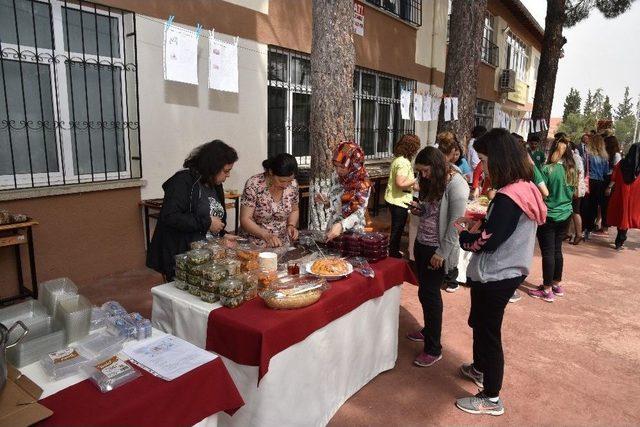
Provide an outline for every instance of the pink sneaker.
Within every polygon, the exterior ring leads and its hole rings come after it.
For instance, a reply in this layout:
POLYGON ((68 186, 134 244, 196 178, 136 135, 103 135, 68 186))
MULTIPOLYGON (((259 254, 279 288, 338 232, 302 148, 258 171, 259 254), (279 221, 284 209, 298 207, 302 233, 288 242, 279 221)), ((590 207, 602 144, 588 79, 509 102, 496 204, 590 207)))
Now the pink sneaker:
POLYGON ((412 341, 417 342, 424 342, 424 337, 421 331, 419 331, 421 330, 409 333, 406 334, 406 338, 412 341))
POLYGON ((552 292, 557 296, 564 296, 564 291, 562 286, 558 285, 554 285, 553 287, 552 285, 552 292))
POLYGON ((431 366, 437 362, 438 361, 442 359, 442 355, 435 356, 422 352, 422 353, 418 355, 414 361, 414 364, 421 367, 427 367, 431 366))
POLYGON ((529 290, 528 293, 531 297, 542 299, 543 301, 550 302, 554 302, 555 299, 554 294, 552 291, 546 292, 542 289, 537 289, 535 290, 529 290))

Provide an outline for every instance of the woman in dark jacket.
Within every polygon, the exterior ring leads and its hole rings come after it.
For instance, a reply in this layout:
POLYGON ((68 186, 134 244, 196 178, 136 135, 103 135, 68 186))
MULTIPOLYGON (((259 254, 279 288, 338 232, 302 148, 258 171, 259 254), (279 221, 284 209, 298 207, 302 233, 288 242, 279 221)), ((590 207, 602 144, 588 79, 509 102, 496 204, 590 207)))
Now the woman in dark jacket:
POLYGON ((147 255, 147 266, 161 273, 166 281, 174 280, 174 256, 188 250, 192 242, 204 239, 208 234, 221 236, 225 235, 226 215, 224 192, 222 184, 229 175, 234 163, 238 160, 237 151, 220 140, 215 140, 197 147, 184 162, 183 169, 177 172, 163 184, 164 201, 147 255))

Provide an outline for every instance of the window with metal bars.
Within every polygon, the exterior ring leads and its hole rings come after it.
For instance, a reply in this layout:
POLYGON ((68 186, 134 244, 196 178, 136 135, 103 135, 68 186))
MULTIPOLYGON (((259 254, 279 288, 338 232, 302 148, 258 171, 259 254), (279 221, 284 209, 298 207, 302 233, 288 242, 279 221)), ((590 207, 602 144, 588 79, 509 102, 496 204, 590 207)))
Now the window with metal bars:
POLYGON ((484 126, 487 130, 493 128, 494 114, 494 103, 489 101, 478 99, 476 102, 475 124, 484 126))
POLYGON ((133 13, 84 1, 75 2, 58 0, 0 0, 0 190, 125 179, 141 177, 140 139, 138 117, 135 17, 133 13))
POLYGON ((367 2, 400 18, 416 26, 422 26, 422 0, 366 0, 367 2))
MULTIPOLYGON (((311 94, 310 77, 310 61, 308 55, 270 46, 268 64, 268 155, 272 156, 279 153, 286 152, 296 156, 301 165, 310 164, 310 138, 309 127, 311 94)), ((413 133, 415 128, 414 120, 402 120, 400 113, 400 89, 415 90, 416 82, 366 69, 357 67, 353 79, 354 97, 354 140, 360 144, 369 159, 389 158, 392 154, 393 144, 403 133, 413 133)))

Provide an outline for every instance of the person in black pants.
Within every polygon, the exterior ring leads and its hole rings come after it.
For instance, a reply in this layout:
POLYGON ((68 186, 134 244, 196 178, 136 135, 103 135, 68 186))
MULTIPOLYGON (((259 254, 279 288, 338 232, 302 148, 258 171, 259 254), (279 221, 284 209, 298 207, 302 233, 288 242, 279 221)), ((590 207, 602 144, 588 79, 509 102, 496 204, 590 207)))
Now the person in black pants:
POLYGON ((459 240, 461 248, 473 253, 467 269, 468 284, 471 288, 471 307, 468 324, 473 330, 473 362, 460 366, 461 374, 472 381, 483 390, 474 396, 457 399, 456 406, 463 411, 474 414, 502 415, 505 409, 499 395, 503 381, 504 365, 501 330, 504 311, 510 298, 529 273, 532 259, 537 226, 545 223, 547 210, 539 190, 533 182, 533 165, 529 160, 528 154, 522 145, 516 143, 506 129, 493 129, 473 143, 482 161, 486 163, 491 183, 499 190, 488 208, 486 219, 482 222, 460 217, 454 222, 459 234, 459 240))
POLYGON ((442 350, 441 341, 443 302, 441 292, 441 287, 444 281, 445 274, 443 265, 439 268, 434 268, 430 265, 430 261, 438 248, 434 246, 427 246, 422 244, 416 240, 414 247, 414 254, 419 284, 418 296, 423 309, 424 327, 421 332, 424 342, 424 353, 430 355, 441 355, 442 350))
POLYGON ((408 216, 408 205, 412 200, 412 193, 413 187, 416 181, 411 163, 411 161, 420 147, 420 140, 416 135, 410 134, 405 134, 400 139, 394 148, 394 154, 395 158, 391 164, 389 177, 385 193, 385 200, 388 204, 391 216, 391 230, 389 242, 389 254, 391 257, 402 258, 402 254, 400 251, 400 244, 408 216))

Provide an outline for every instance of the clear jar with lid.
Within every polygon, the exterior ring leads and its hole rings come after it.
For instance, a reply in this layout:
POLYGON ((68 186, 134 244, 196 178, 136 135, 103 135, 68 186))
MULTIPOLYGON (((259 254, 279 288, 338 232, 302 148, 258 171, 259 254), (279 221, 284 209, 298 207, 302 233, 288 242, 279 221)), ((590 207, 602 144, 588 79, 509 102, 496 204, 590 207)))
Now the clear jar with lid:
POLYGON ((188 263, 192 265, 199 265, 207 263, 211 259, 211 255, 210 251, 202 249, 195 249, 187 252, 186 254, 188 258, 188 263))
POLYGON ((220 302, 224 307, 231 308, 235 308, 241 305, 244 301, 244 296, 245 295, 241 294, 239 296, 231 297, 224 296, 220 295, 220 302))
POLYGON ((182 253, 175 256, 175 267, 176 269, 185 270, 189 267, 187 265, 188 261, 188 257, 186 253, 182 253))
POLYGON ((228 274, 227 270, 224 265, 217 263, 211 263, 205 265, 202 270, 202 277, 207 280, 217 282, 227 279, 228 274))
POLYGON ((244 282, 241 278, 236 276, 237 277, 229 277, 224 281, 219 283, 219 288, 220 296, 228 297, 230 298, 237 297, 242 295, 244 290, 244 282))

